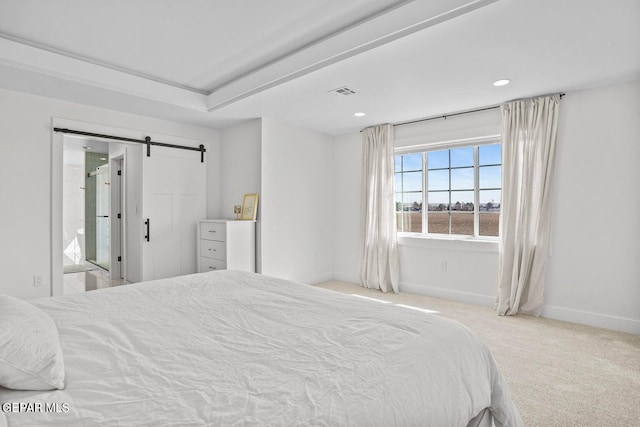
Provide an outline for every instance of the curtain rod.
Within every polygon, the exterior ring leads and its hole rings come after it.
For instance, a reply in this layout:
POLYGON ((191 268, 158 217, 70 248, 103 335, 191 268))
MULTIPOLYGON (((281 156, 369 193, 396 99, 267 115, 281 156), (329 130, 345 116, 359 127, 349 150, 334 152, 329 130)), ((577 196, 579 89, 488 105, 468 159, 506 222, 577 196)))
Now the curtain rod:
POLYGON ((151 145, 195 151, 199 151, 201 154, 201 163, 204 163, 204 154, 206 151, 204 145, 200 144, 199 147, 194 147, 172 144, 151 141, 151 138, 148 136, 143 140, 110 135, 93 133, 68 129, 66 128, 58 128, 54 127, 53 130, 56 132, 95 137, 115 140, 120 141, 140 143, 147 145, 147 157, 150 157, 150 149, 151 145))
MULTIPOLYGON (((434 116, 402 122, 392 124, 394 127, 427 121, 439 119, 445 119, 445 120, 449 117, 479 112, 496 109, 501 107, 501 105, 493 105, 469 110, 434 116)), ((563 93, 559 93, 560 98, 562 98, 567 94, 563 93)), ((508 102, 513 102, 512 100, 508 102)), ((361 133, 364 129, 360 131, 361 133)))
POLYGON ((500 108, 500 105, 495 105, 493 106, 486 107, 475 109, 462 111, 460 112, 452 113, 425 118, 412 120, 411 121, 401 122, 392 124, 394 127, 399 126, 421 122, 439 119, 445 119, 445 120, 449 117, 479 112, 500 108))

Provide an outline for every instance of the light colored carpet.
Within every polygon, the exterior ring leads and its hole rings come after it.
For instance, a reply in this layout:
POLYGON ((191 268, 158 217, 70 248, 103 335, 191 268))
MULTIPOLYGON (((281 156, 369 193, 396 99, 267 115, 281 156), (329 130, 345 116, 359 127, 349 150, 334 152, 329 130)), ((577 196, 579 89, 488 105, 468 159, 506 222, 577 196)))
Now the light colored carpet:
POLYGON ((520 411, 526 426, 531 427, 640 426, 640 336, 559 321, 528 316, 502 317, 489 308, 411 294, 387 294, 345 282, 331 281, 317 285, 338 292, 360 295, 438 311, 440 315, 459 321, 475 331, 488 345, 509 385, 513 399, 520 411))

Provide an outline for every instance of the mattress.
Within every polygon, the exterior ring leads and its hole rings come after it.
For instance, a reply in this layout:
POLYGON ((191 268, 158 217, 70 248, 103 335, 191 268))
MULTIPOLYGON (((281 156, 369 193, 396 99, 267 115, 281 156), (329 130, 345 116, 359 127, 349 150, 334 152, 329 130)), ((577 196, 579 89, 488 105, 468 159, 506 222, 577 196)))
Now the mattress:
POLYGON ((30 301, 51 316, 57 326, 65 362, 65 389, 53 391, 17 391, 0 388, 0 402, 56 404, 63 410, 44 412, 4 412, 8 426, 37 425, 70 426, 210 426, 308 425, 319 426, 464 426, 492 420, 496 426, 522 426, 522 421, 494 360, 485 344, 467 327, 436 314, 370 300, 256 274, 232 271, 220 271, 147 282, 67 296, 30 301))

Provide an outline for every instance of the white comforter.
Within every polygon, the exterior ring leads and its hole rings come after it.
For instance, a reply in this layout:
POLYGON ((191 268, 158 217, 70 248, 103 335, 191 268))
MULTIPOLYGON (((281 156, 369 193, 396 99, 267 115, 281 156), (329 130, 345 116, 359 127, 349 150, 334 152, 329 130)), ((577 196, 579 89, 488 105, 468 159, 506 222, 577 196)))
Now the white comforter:
POLYGON ((68 413, 5 413, 9 426, 30 425, 87 426, 103 425, 134 426, 274 425, 353 426, 463 426, 484 409, 489 407, 497 427, 523 425, 488 349, 470 329, 440 316, 249 273, 221 271, 125 286, 78 295, 37 300, 32 303, 48 313, 57 323, 66 366, 66 390, 46 392, 18 392, 0 388, 0 402, 35 402, 68 404, 68 413))

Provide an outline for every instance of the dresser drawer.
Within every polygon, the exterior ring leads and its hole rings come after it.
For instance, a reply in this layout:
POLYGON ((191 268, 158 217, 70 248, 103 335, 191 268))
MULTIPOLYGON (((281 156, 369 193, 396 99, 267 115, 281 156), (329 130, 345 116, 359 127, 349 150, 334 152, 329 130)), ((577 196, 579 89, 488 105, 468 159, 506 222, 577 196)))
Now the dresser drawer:
POLYGON ((226 241, 226 224, 221 222, 202 222, 200 230, 200 238, 202 239, 222 241, 226 241))
POLYGON ((200 268, 199 272, 205 272, 219 270, 226 270, 226 261, 213 259, 209 258, 201 257, 200 260, 200 268))
POLYGON ((202 239, 200 242, 200 255, 203 257, 221 260, 226 261, 226 242, 213 240, 206 240, 202 239))
POLYGON ((255 221, 244 221, 228 219, 212 219, 198 221, 198 242, 196 247, 197 257, 197 269, 199 273, 217 270, 237 270, 255 272, 256 260, 256 254, 255 235, 256 225, 255 221))

